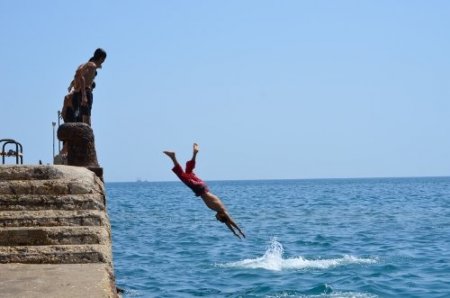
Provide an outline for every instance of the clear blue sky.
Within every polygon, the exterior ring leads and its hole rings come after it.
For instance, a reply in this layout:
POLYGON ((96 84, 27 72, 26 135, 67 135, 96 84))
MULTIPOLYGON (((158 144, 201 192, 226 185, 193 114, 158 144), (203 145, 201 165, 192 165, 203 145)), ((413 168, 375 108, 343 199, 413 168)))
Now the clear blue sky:
POLYGON ((93 121, 99 163, 104 167, 106 181, 133 181, 139 178, 154 181, 177 180, 170 170, 172 164, 161 152, 166 149, 176 150, 181 161, 190 157, 192 142, 197 141, 201 147, 197 172, 204 180, 419 176, 449 176, 450 169, 450 1, 381 0, 365 1, 174 1, 66 1, 2 0, 0 4, 0 116, 0 138, 15 138, 25 146, 25 163, 36 164, 40 159, 47 163, 52 161, 52 125, 77 66, 90 58, 96 47, 103 47, 109 55, 97 78, 97 87, 94 92, 93 121))

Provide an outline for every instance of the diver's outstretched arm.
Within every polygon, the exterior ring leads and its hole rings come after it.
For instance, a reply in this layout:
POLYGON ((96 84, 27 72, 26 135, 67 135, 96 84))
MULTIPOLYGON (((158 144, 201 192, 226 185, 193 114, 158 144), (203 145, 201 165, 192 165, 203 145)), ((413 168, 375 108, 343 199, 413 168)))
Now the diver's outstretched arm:
POLYGON ((236 234, 235 228, 245 239, 246 237, 245 235, 237 225, 231 218, 227 213, 223 213, 223 215, 218 217, 223 217, 219 220, 226 224, 228 228, 232 231, 234 235, 241 239, 240 235, 237 232, 236 234))
POLYGON ((225 222, 225 223, 227 226, 232 232, 232 233, 240 239, 242 238, 235 232, 235 231, 232 226, 230 222, 226 221, 228 222, 225 222))
POLYGON ((230 224, 239 231, 240 234, 245 238, 246 238, 245 234, 244 234, 235 222, 231 219, 230 220, 230 224))

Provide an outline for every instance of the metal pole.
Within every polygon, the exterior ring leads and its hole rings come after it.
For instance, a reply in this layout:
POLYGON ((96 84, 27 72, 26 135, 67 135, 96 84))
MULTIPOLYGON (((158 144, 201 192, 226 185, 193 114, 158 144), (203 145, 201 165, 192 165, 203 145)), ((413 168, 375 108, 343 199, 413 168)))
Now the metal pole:
POLYGON ((52 122, 53 130, 53 161, 54 163, 55 151, 55 130, 56 122, 52 122))
MULTIPOLYGON (((61 123, 60 125, 61 113, 58 109, 57 115, 58 113, 58 127, 60 127, 61 123)), ((61 143, 58 139, 58 152, 61 152, 61 143)))

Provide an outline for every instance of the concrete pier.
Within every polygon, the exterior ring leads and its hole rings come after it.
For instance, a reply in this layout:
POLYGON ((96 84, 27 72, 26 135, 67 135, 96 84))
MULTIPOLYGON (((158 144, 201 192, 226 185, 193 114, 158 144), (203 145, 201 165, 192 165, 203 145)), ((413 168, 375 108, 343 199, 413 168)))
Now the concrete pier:
POLYGON ((1 165, 0 173, 0 296, 15 297, 117 297, 113 269, 110 224, 106 209, 106 196, 103 182, 91 171, 83 167, 63 166, 9 166, 1 165))

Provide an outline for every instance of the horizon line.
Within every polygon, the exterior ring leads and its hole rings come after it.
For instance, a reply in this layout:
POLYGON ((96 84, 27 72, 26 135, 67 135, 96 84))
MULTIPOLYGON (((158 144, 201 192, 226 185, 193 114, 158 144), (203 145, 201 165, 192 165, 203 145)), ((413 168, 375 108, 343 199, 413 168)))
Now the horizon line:
MULTIPOLYGON (((310 178, 273 178, 251 179, 233 179, 203 180, 206 182, 228 182, 251 181, 285 181, 308 180, 350 180, 381 179, 407 179, 430 178, 450 178, 450 176, 436 175, 438 176, 393 176, 387 177, 389 176, 384 177, 378 176, 368 177, 370 176, 364 177, 342 177, 310 178)), ((144 179, 140 180, 141 179, 137 179, 133 181, 105 181, 105 183, 162 183, 179 182, 179 180, 154 180, 152 181, 144 179)))

